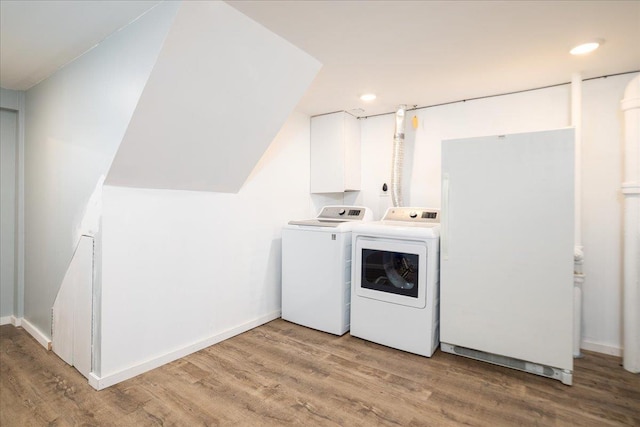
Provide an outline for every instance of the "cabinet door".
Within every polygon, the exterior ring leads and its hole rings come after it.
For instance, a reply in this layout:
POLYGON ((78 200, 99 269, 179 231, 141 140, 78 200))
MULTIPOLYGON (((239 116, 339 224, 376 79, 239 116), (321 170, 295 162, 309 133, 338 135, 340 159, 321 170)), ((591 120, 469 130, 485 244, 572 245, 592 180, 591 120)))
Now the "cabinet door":
POLYGON ((347 191, 360 190, 360 139, 359 124, 356 118, 344 112, 339 112, 321 116, 313 117, 311 121, 311 182, 310 189, 312 193, 334 193, 347 191))
POLYGON ((358 191, 361 187, 361 158, 360 143, 361 139, 360 130, 360 124, 357 118, 347 114, 346 113, 344 122, 345 128, 345 155, 344 176, 345 178, 344 191, 358 191))

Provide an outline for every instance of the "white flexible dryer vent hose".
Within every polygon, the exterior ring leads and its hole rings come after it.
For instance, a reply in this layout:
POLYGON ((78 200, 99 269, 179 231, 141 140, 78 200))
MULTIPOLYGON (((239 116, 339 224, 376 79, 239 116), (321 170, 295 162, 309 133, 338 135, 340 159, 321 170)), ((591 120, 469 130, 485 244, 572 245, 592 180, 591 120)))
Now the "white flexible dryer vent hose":
POLYGON ((406 107, 405 105, 401 105, 396 112, 395 117, 395 127, 393 143, 393 148, 391 186, 392 202, 394 207, 400 207, 404 206, 402 194, 402 178, 403 168, 404 146, 405 117, 406 107))

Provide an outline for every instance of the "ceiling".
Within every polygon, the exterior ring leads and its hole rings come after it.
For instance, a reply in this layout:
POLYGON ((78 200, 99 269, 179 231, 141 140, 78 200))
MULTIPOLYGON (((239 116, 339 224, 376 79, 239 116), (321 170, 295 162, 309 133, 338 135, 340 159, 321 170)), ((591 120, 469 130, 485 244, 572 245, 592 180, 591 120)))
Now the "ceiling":
POLYGON ((0 0, 0 86, 7 89, 26 90, 43 80, 65 65, 92 48, 108 36, 131 22, 157 4, 160 1, 86 1, 68 0, 64 1, 20 0, 0 0))
MULTIPOLYGON (((400 104, 425 106, 564 83, 576 72, 587 78, 640 70, 640 1, 268 1, 242 1, 226 2, 324 63, 323 67, 298 106, 298 110, 311 115, 341 110, 351 111, 359 116, 391 112, 400 104), (604 44, 595 53, 578 57, 569 55, 568 50, 577 44, 594 39, 604 40, 604 44), (359 100, 359 95, 367 92, 377 93, 377 99, 369 103, 359 100)), ((1 0, 0 6, 0 87, 25 91, 154 6, 159 1, 17 1, 1 0)))

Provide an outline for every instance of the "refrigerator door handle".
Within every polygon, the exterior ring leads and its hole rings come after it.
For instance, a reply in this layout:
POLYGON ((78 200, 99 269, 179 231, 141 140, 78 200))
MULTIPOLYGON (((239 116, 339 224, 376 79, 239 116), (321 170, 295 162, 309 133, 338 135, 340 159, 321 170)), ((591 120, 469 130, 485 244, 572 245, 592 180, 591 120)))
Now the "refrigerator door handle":
POLYGON ((441 228, 441 258, 444 260, 448 260, 449 238, 449 223, 448 219, 449 215, 449 189, 450 187, 449 174, 444 173, 442 177, 442 205, 441 228))

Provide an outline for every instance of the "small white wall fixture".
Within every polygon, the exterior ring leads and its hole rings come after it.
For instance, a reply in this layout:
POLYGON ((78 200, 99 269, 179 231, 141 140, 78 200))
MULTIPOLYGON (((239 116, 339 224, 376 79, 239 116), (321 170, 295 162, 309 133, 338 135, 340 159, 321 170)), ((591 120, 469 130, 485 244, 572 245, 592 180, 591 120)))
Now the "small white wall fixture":
POLYGON ((206 191, 237 193, 306 90, 320 68, 320 62, 223 2, 199 1, 182 3, 156 62, 107 177, 106 185, 145 188, 206 191))
POLYGON ((82 235, 63 281, 53 307, 52 342, 52 350, 67 363, 73 366, 88 379, 91 371, 91 335, 93 284, 93 267, 94 241, 93 237, 82 235))
POLYGON ((640 372, 640 76, 636 76, 628 85, 621 104, 624 113, 625 127, 624 181, 622 185, 622 192, 624 196, 624 250, 623 329, 623 366, 625 370, 636 373, 640 372))

